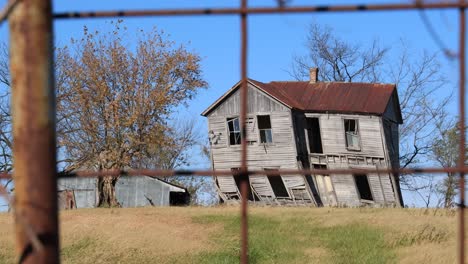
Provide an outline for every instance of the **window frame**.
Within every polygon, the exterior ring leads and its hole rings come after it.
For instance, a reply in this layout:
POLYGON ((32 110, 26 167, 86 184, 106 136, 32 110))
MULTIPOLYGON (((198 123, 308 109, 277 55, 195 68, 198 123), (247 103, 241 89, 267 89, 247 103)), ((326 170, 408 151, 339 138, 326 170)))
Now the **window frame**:
MULTIPOLYGON (((263 167, 262 169, 265 173, 265 175, 264 175, 269 184, 272 191, 275 196, 276 199, 291 199, 292 197, 292 195, 289 188, 286 185, 280 173, 280 167, 263 167), (270 177, 279 177, 284 187, 286 192, 288 195, 287 197, 283 196, 277 196, 273 187, 273 186, 270 181, 270 177), (268 176, 268 171, 272 172, 276 172, 277 176, 268 176)), ((269 173, 272 174, 274 173, 269 173)))
POLYGON ((372 204, 375 203, 375 195, 371 185, 371 183, 369 179, 369 174, 357 173, 356 174, 352 174, 353 182, 354 180, 354 185, 356 190, 357 198, 360 202, 368 203, 372 204), (372 198, 372 200, 366 199, 361 198, 361 193, 357 184, 356 177, 357 176, 364 176, 366 177, 369 188, 370 194, 372 198))
POLYGON ((254 145, 259 141, 258 138, 258 134, 257 132, 258 128, 256 123, 258 122, 258 121, 254 115, 247 115, 246 117, 246 121, 245 128, 246 126, 247 137, 246 139, 247 145, 254 145), (252 121, 251 127, 249 121, 252 121))
POLYGON ((319 115, 307 115, 306 114, 304 123, 305 121, 304 133, 306 146, 308 154, 322 154, 326 153, 324 149, 325 149, 325 147, 323 143, 322 132, 322 127, 321 122, 322 124, 321 116, 319 115), (310 147, 309 132, 310 132, 308 128, 308 119, 317 119, 317 121, 319 128, 318 130, 320 138, 320 144, 322 151, 323 152, 319 153, 312 152, 310 147))
POLYGON ((344 132, 344 136, 346 149, 350 151, 360 151, 362 150, 361 139, 360 127, 358 118, 351 118, 343 117, 343 123, 342 121, 344 132), (355 121, 356 127, 357 132, 355 136, 357 136, 358 140, 358 142, 357 146, 350 146, 348 142, 348 133, 346 130, 346 121, 349 121, 347 120, 351 120, 355 121))
POLYGON ((226 121, 225 121, 227 133, 227 142, 228 146, 240 146, 242 143, 242 133, 240 123, 240 117, 238 116, 232 116, 230 117, 226 117, 226 121), (239 128, 239 130, 238 131, 234 130, 235 129, 234 122, 233 125, 233 130, 232 133, 229 127, 229 122, 236 119, 238 120, 239 128), (231 144, 231 134, 234 133, 238 133, 239 135, 239 143, 233 144, 231 144))
MULTIPOLYGON (((271 115, 267 114, 257 114, 256 116, 258 135, 258 139, 259 145, 273 145, 274 143, 273 132, 272 128, 271 115), (260 125, 259 117, 264 117, 266 116, 269 118, 270 128, 262 128, 262 129, 259 127, 260 125), (266 130, 270 130, 271 142, 262 142, 262 136, 261 132, 266 130)), ((265 138, 267 138, 266 136, 265 138)))

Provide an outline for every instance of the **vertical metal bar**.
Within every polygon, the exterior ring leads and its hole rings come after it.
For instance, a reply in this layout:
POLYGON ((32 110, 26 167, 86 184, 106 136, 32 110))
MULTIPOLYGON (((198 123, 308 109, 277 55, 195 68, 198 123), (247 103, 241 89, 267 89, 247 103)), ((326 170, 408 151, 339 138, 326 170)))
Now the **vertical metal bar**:
MULTIPOLYGON (((465 14, 465 9, 461 6, 459 13, 460 24, 459 47, 459 71, 460 76, 459 99, 459 110, 460 114, 459 127, 460 133, 459 156, 458 167, 460 168, 460 176, 459 180, 460 194, 459 217, 459 263, 463 264, 465 259, 465 255, 464 251, 465 247, 465 222, 464 218, 465 200, 465 177, 464 173, 461 169, 465 166, 465 78, 465 39, 466 35, 465 22, 466 21, 465 14)), ((460 3, 464 3, 464 0, 460 0, 460 3)))
POLYGON ((10 32, 10 61, 12 81, 12 105, 14 145, 13 149, 14 161, 15 198, 14 206, 15 217, 16 249, 20 263, 59 263, 59 251, 57 201, 56 159, 55 126, 55 108, 53 66, 53 48, 52 13, 51 0, 24 0, 17 4, 10 16, 9 22, 10 32), (42 245, 40 250, 32 244, 38 242, 42 245), (33 236, 38 240, 31 239, 31 232, 33 236))
POLYGON ((247 4, 247 0, 241 0, 241 58, 241 99, 240 116, 242 136, 241 141, 241 197, 241 249, 240 262, 243 264, 248 264, 248 221, 247 210, 249 194, 248 189, 248 178, 249 176, 247 172, 247 140, 246 117, 248 108, 247 103, 248 92, 247 81, 247 4))

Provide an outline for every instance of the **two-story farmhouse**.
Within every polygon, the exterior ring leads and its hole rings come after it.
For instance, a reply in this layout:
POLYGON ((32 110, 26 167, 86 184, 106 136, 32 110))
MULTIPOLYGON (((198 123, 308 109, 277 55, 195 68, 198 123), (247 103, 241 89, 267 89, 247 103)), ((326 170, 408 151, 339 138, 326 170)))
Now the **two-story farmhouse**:
MULTIPOLYGON (((403 205, 398 176, 384 173, 375 174, 333 175, 286 175, 274 176, 279 169, 302 169, 315 168, 324 169, 365 168, 397 168, 399 164, 399 144, 398 125, 402 124, 402 120, 396 86, 392 84, 325 82, 317 82, 317 69, 311 69, 311 81, 277 81, 266 83, 248 79, 248 114, 246 122, 248 149, 248 166, 250 170, 267 170, 269 175, 251 175, 249 179, 250 189, 249 200, 270 204, 310 204, 320 206, 358 206, 366 204, 384 206, 403 205)), ((240 81, 230 89, 202 113, 208 120, 213 168, 217 170, 237 170, 240 166, 241 137, 240 122, 240 81)), ((226 202, 240 199, 239 180, 236 176, 217 177, 216 181, 221 199, 226 202)))

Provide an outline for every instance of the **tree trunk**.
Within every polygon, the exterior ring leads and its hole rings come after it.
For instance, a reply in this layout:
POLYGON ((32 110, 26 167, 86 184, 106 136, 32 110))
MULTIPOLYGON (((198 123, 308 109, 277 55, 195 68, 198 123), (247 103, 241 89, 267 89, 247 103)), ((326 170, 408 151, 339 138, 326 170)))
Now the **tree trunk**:
POLYGON ((103 177, 99 177, 98 180, 98 196, 99 198, 98 203, 98 207, 120 207, 120 205, 117 199, 115 192, 115 186, 117 182, 118 178, 118 177, 109 176, 105 176, 103 177))
POLYGON ((448 176, 445 182, 446 187, 445 185, 446 190, 445 191, 444 208, 451 208, 453 205, 453 201, 456 194, 455 187, 456 189, 455 175, 451 173, 448 173, 448 176))

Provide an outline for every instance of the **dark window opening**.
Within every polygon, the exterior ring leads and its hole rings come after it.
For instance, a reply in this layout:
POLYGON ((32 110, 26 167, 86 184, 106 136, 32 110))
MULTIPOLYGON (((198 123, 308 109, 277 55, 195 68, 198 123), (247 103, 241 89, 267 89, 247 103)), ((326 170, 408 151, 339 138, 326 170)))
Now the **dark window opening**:
MULTIPOLYGON (((326 170, 327 168, 327 166, 322 164, 313 164, 313 169, 322 170, 326 170)), ((329 175, 327 174, 320 174, 323 175, 329 175)))
POLYGON ((269 115, 259 115, 261 116, 257 116, 258 120, 258 127, 260 135, 260 143, 272 143, 272 133, 270 117, 269 115))
POLYGON ((276 197, 285 198, 289 198, 289 194, 280 175, 276 169, 265 169, 266 172, 267 170, 267 177, 274 193, 276 197))
POLYGON ((307 118, 307 133, 310 153, 323 153, 321 138, 319 120, 318 118, 307 118))
POLYGON ((351 119, 345 119, 344 121, 345 131, 346 143, 346 147, 349 149, 356 150, 360 150, 360 140, 358 128, 358 124, 357 120, 351 119))
POLYGON ((182 206, 189 205, 190 203, 190 194, 187 192, 170 192, 170 199, 169 197, 170 205, 173 206, 182 206))
POLYGON ((228 118, 227 121, 229 133, 229 144, 232 145, 237 145, 241 144, 241 135, 239 119, 240 118, 236 117, 234 118, 228 118))
POLYGON ((360 199, 373 201, 372 193, 370 187, 368 180, 367 175, 363 174, 355 174, 354 177, 359 194, 360 199))
MULTIPOLYGON (((233 172, 233 176, 237 187, 239 191, 239 194, 241 191, 241 177, 238 173, 240 169, 241 168, 231 168, 231 172, 233 172)), ((250 181, 249 177, 247 177, 248 195, 248 200, 253 201, 257 201, 261 200, 256 196, 256 194, 252 192, 250 185, 250 181)))

